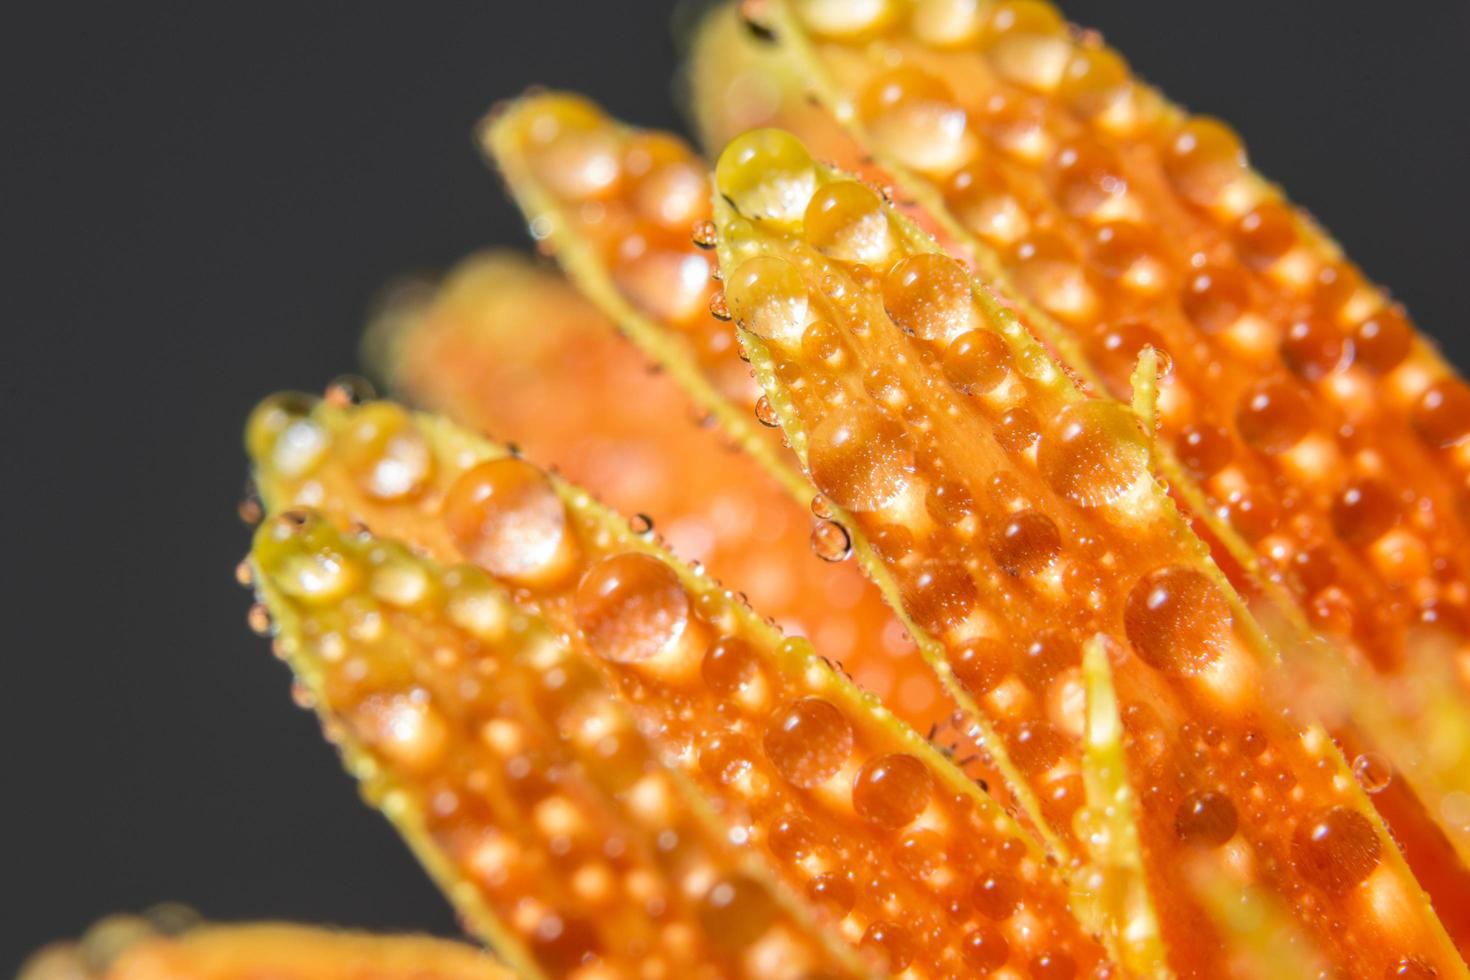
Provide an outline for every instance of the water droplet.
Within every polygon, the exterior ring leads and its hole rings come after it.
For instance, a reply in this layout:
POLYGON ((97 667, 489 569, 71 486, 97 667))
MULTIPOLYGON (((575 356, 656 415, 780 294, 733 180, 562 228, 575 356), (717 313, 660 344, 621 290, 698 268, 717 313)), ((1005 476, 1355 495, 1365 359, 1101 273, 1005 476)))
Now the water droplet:
POLYGON ((567 521, 566 509, 547 476, 541 470, 519 459, 508 457, 483 462, 462 473, 450 488, 444 503, 444 521, 457 547, 466 558, 494 574, 519 583, 536 584, 546 583, 566 571, 575 555, 575 545, 567 521))
POLYGON ((805 212, 803 229, 806 240, 824 254, 843 262, 879 264, 887 257, 892 248, 892 235, 882 199, 870 188, 858 182, 843 180, 826 184, 814 194, 805 212))
POLYGON ((982 974, 992 973, 1002 967, 1008 960, 1010 953, 1009 944, 1000 929, 990 923, 980 922, 971 927, 964 935, 961 941, 961 953, 967 966, 982 974))
POLYGON ((701 676, 712 692, 722 697, 735 697, 759 676, 759 660, 746 642, 736 637, 721 637, 711 644, 705 653, 701 663, 701 676))
POLYGON ((713 249, 718 243, 718 234, 716 226, 713 221, 705 219, 698 222, 692 227, 692 243, 702 249, 713 249))
POLYGON ((1124 616, 1127 637, 1140 658, 1156 670, 1175 675, 1192 675, 1204 670, 1222 655, 1228 643, 1233 623, 1231 610, 1220 587, 1206 573, 1184 566, 1166 566, 1147 574, 1136 583, 1129 595, 1124 616))
POLYGON ((767 427, 774 428, 780 426, 780 419, 767 396, 763 394, 757 398, 754 408, 754 412, 758 422, 767 427))
POLYGON ((1236 415, 1236 425, 1241 438, 1254 449, 1269 455, 1284 453, 1298 443, 1312 427, 1313 415, 1310 400, 1296 385, 1283 378, 1262 380, 1246 390, 1239 400, 1236 415))
POLYGON ((918 944, 908 930, 898 923, 887 921, 877 921, 866 928, 858 948, 889 974, 902 972, 909 966, 918 950, 918 944))
POLYGON ((821 698, 807 697, 792 702, 775 712, 767 723, 763 743, 766 754, 783 778, 801 788, 810 789, 829 779, 843 766, 852 750, 853 734, 849 722, 835 706, 821 698))
POLYGON ((341 439, 341 450, 345 463, 364 493, 380 501, 397 501, 415 496, 424 489, 432 477, 435 463, 430 445, 404 409, 389 402, 373 402, 353 410, 341 439))
POLYGON ((968 274, 956 260, 941 253, 922 253, 904 259, 894 265, 883 279, 883 300, 885 309, 896 325, 923 340, 948 341, 976 328, 979 322, 968 274))
POLYGON ((262 603, 255 603, 250 606, 247 615, 247 624, 254 633, 260 636, 268 636, 272 630, 272 621, 268 608, 262 603))
POLYGON ((651 536, 654 530, 654 521, 649 515, 642 513, 636 513, 628 519, 628 526, 631 533, 641 537, 651 536))
POLYGON ((882 755, 869 760, 858 773, 852 791, 853 807, 860 817, 886 830, 895 830, 913 821, 928 804, 932 786, 931 776, 920 760, 910 755, 898 753, 882 755))
POLYGON ((1205 207, 1213 205, 1246 174, 1246 153, 1237 135, 1224 123, 1208 117, 1195 117, 1186 122, 1175 135, 1165 152, 1165 169, 1176 190, 1190 202, 1205 207))
POLYGON ((1175 816, 1176 835, 1187 844, 1203 847, 1218 847, 1234 836, 1238 823, 1236 810, 1228 795, 1215 791, 1203 791, 1190 794, 1180 803, 1175 816))
POLYGON ((1113 503, 1149 477, 1149 452, 1146 438, 1133 414, 1120 403, 1104 400, 1088 400, 1070 403, 1059 412, 1042 437, 1038 453, 1038 462, 1042 475, 1057 493, 1084 507, 1097 507, 1113 503))
POLYGON ((822 491, 840 506, 856 512, 872 511, 885 506, 906 488, 913 457, 903 427, 889 416, 870 406, 853 404, 830 414, 815 427, 810 435, 808 462, 812 477, 822 491))
POLYGON ((1353 772, 1363 790, 1370 795, 1380 793, 1390 785, 1393 775, 1393 767, 1386 759, 1374 753, 1362 753, 1355 758, 1352 765, 1353 772))
POLYGON ((988 538, 989 549, 997 564, 1010 575, 1034 574, 1048 568, 1055 560, 1061 549, 1060 534, 1054 522, 1044 514, 1034 511, 1026 511, 1011 516, 1001 525, 993 529, 988 538))
POLYGON ((1019 881, 1007 872, 991 871, 980 875, 973 886, 972 895, 975 906, 980 913, 990 919, 999 922, 1010 918, 1020 906, 1023 896, 1023 890, 1019 881))
POLYGON ((985 394, 995 389, 1005 380, 1009 372, 1011 361, 1010 350, 998 334, 987 330, 972 330, 961 334, 950 343, 943 357, 942 368, 949 381, 961 392, 972 395, 985 394))
POLYGON ((821 559, 828 562, 841 562, 851 555, 852 548, 849 534, 841 524, 828 520, 818 522, 813 528, 810 540, 813 552, 821 559))
POLYGON ((816 170, 810 155, 797 139, 784 131, 773 129, 757 129, 737 137, 722 152, 716 165, 715 180, 717 189, 744 217, 785 223, 796 222, 801 218, 816 187, 816 170))
POLYGON ((762 255, 743 262, 731 275, 725 286, 726 302, 738 325, 765 339, 784 345, 798 345, 809 319, 809 296, 801 275, 794 265, 776 256, 762 255))
POLYGON ((1367 878, 1377 866, 1381 852, 1381 844, 1371 821, 1360 813, 1343 806, 1334 806, 1322 812, 1299 827, 1294 837, 1292 851, 1298 871, 1308 882, 1332 894, 1344 893, 1367 878))
POLYGON ((945 176, 962 166, 974 152, 975 140, 967 131, 965 110, 955 99, 948 85, 941 79, 920 69, 907 66, 895 69, 875 79, 860 97, 860 110, 877 147, 907 166, 933 176, 945 176))
POLYGON ((602 559, 584 574, 575 594, 575 618, 593 652, 610 661, 628 663, 645 660, 672 648, 688 629, 690 612, 688 596, 674 571, 658 559, 639 553, 631 552, 602 559))
POLYGON ((732 318, 732 314, 729 308, 723 289, 717 289, 711 296, 709 303, 709 311, 712 317, 723 322, 729 322, 732 318))
POLYGON ((840 920, 851 911, 856 897, 856 890, 850 881, 839 874, 825 873, 816 876, 807 883, 806 890, 807 897, 819 908, 835 920, 840 920))
POLYGON ((373 399, 377 394, 369 381, 359 375, 340 375, 331 381, 326 387, 323 399, 328 405, 338 409, 344 409, 361 405, 373 399))

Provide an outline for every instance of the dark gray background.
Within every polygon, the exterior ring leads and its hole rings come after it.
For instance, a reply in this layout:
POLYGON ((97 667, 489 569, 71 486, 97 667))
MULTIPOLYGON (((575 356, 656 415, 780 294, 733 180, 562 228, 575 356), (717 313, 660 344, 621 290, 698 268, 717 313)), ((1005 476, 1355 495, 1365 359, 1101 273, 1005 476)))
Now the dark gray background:
MULTIPOLYGON (((248 538, 233 514, 244 474, 238 431, 253 401, 282 386, 314 389, 354 364, 360 321, 376 287, 405 270, 442 267, 479 245, 524 243, 523 225, 471 145, 470 126, 492 101, 536 82, 585 90, 639 124, 677 125, 669 83, 675 57, 666 3, 571 0, 378 5, 326 1, 288 4, 28 5, 3 16, 4 231, 6 247, 0 386, 4 432, 0 744, 3 748, 0 971, 13 970, 26 950, 111 912, 178 898, 219 919, 271 916, 375 927, 453 932, 452 916, 381 818, 361 805, 311 718, 290 704, 287 674, 243 624, 248 600, 230 573, 248 538)), ((1321 217, 1372 275, 1390 284, 1461 365, 1470 360, 1465 323, 1470 267, 1470 4, 1460 0, 1395 5, 1237 0, 1227 3, 1078 0, 1063 5, 1075 20, 1102 29, 1142 73, 1189 106, 1231 119, 1245 135, 1255 161, 1321 217)))

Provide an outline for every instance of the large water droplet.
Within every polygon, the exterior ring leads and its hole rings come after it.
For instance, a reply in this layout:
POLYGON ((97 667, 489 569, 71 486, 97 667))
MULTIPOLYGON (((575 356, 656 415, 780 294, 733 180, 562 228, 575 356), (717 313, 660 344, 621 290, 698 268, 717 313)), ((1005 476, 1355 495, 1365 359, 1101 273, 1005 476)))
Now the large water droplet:
POLYGON ((1133 414, 1120 403, 1104 400, 1088 400, 1071 403, 1062 409, 1043 435, 1038 452, 1038 463, 1043 476, 1056 492, 1084 507, 1098 507, 1117 501, 1149 476, 1149 452, 1145 436, 1133 414))
POLYGON ((594 653, 614 662, 627 663, 645 660, 669 649, 684 635, 689 623, 689 602, 687 594, 673 570, 657 559, 644 554, 633 552, 602 559, 585 573, 577 588, 575 599, 575 618, 594 653))

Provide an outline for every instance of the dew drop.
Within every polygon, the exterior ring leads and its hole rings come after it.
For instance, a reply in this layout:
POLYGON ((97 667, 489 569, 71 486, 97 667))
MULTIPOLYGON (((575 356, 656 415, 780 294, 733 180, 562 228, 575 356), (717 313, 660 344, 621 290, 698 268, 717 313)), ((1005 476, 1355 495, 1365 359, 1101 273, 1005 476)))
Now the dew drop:
POLYGON ((760 255, 743 262, 729 277, 724 290, 725 301, 737 324, 763 338, 785 345, 799 345, 809 317, 809 296, 800 273, 794 265, 776 256, 760 255))
POLYGON ((1023 890, 1019 881, 1007 872, 993 871, 982 874, 975 882, 972 892, 973 901, 978 911, 989 919, 999 922, 1010 918, 1019 907, 1023 896, 1023 890))
POLYGON ((1156 670, 1173 675, 1194 675, 1207 668, 1223 654, 1229 639, 1233 622, 1231 610, 1219 586, 1202 571, 1183 566, 1166 566, 1143 576, 1130 592, 1124 614, 1126 635, 1140 658, 1156 670))
POLYGON ((1393 492, 1383 481, 1372 478, 1363 478, 1351 482, 1340 491, 1332 502, 1330 514, 1335 533, 1346 543, 1360 547, 1372 544, 1399 521, 1399 508, 1393 492))
POLYGON ((967 931, 961 941, 961 953, 966 965, 978 972, 987 974, 999 969, 1007 962, 1010 952, 1009 944, 1000 929, 990 923, 978 923, 967 931))
POLYGON ((951 657, 951 666, 957 678, 973 696, 979 697, 995 689, 1011 670, 1011 657, 1007 647, 1001 641, 991 638, 982 637, 970 641, 958 648, 951 657))
POLYGON ((1380 793, 1390 785, 1393 774, 1393 768, 1387 760, 1374 753, 1362 753, 1355 758, 1352 765, 1353 772, 1363 790, 1370 795, 1380 793))
POLYGON ((1246 172, 1245 152, 1237 135, 1224 123, 1208 117, 1195 117, 1186 122, 1175 135, 1165 152, 1165 170, 1174 187, 1187 200, 1204 208, 1215 204, 1246 172))
POLYGON ((640 553, 631 552, 602 559, 584 574, 575 594, 575 618, 594 653, 612 662, 627 663, 645 660, 670 648, 683 636, 688 626, 690 613, 688 596, 673 570, 657 559, 640 553))
POLYGON ((816 170, 810 155, 798 140, 788 133, 775 129, 758 129, 739 136, 724 149, 716 165, 715 178, 717 188, 744 217, 794 223, 801 218, 816 187, 816 170))
POLYGON ((807 697, 796 700, 777 710, 767 722, 763 743, 766 755, 784 779, 803 789, 813 788, 836 774, 850 755, 853 745, 853 734, 849 722, 835 706, 821 698, 807 697))
POLYGON ((840 874, 824 873, 816 876, 807 883, 806 893, 811 902, 836 920, 844 918, 851 910, 856 898, 856 891, 851 882, 840 874))
POLYGON ((1413 330, 1399 307, 1387 307, 1379 311, 1359 324, 1352 335, 1357 362, 1378 374, 1387 373, 1399 365, 1409 354, 1413 341, 1413 330))
POLYGON ((977 328, 978 318, 968 275, 955 259, 941 253, 921 253, 904 259, 894 265, 883 278, 883 300, 885 309, 895 324, 923 340, 945 341, 977 328))
POLYGON ((1269 455, 1284 453, 1298 443, 1308 432, 1312 424, 1313 415, 1309 399, 1297 386, 1284 379, 1268 379, 1257 383, 1243 393, 1237 405, 1236 425, 1242 439, 1253 448, 1269 455))
POLYGON ((1180 803, 1175 816, 1175 830, 1180 840, 1187 844, 1209 848, 1221 846, 1235 834, 1238 823, 1236 810, 1228 795, 1214 791, 1203 791, 1190 794, 1180 803))
POLYGON ((859 107, 874 141, 881 151, 892 156, 906 166, 931 175, 945 175, 961 167, 973 152, 975 140, 967 134, 965 110, 955 99, 948 85, 940 78, 915 67, 900 67, 875 79, 860 97, 859 107))
POLYGON ((1042 436, 1037 458, 1041 473, 1053 490, 1083 507, 1100 507, 1115 502, 1149 476, 1149 451, 1145 436, 1133 414, 1122 404, 1106 400, 1088 400, 1070 403, 1060 411, 1042 436))
POLYGON ((757 678, 759 671, 759 661, 747 642, 741 639, 727 636, 715 640, 706 651, 701 663, 701 676, 712 692, 722 697, 734 697, 757 678))
POLYGON ((841 524, 830 520, 818 521, 812 531, 810 541, 813 552, 821 559, 828 562, 840 562, 849 557, 853 551, 849 534, 841 524))
POLYGON ((968 395, 979 395, 992 391, 1006 379, 1011 363, 1010 351, 1003 340, 994 332, 982 329, 968 331, 957 336, 946 349, 942 362, 942 368, 947 379, 960 391, 968 395))
POLYGON ((387 402, 374 402, 356 409, 350 418, 341 440, 341 452, 348 468, 365 494, 382 501, 398 501, 414 496, 424 489, 434 472, 434 459, 428 441, 401 407, 387 402))
POLYGON ((754 413, 758 422, 764 426, 771 428, 779 427, 780 419, 767 396, 763 394, 757 398, 754 408, 754 413))
POLYGON ((868 187, 855 181, 835 181, 820 188, 813 196, 806 209, 804 219, 804 234, 808 242, 824 254, 843 262, 881 263, 893 248, 892 235, 882 199, 868 187))
POLYGON ((927 806, 932 789, 931 777, 921 761, 912 755, 896 753, 882 755, 869 760, 858 773, 853 785, 852 800, 855 811, 866 821, 886 830, 896 830, 913 821, 927 806))
POLYGON ((1061 550, 1060 535, 1054 522, 1044 514, 1033 510, 1012 515, 1001 525, 992 530, 988 539, 989 550, 998 565, 1009 574, 1015 576, 1034 574, 1050 567, 1061 550))
POLYGON ((494 574, 522 584, 543 580, 566 567, 570 558, 571 543, 565 507, 545 473, 530 464, 511 456, 479 463, 459 476, 449 490, 444 503, 444 520, 453 540, 465 558, 494 574))
POLYGON ((822 491, 841 507, 858 512, 874 511, 888 504, 906 488, 912 455, 904 429, 893 419, 871 406, 853 404, 832 412, 815 427, 809 440, 809 466, 812 477, 822 491))
POLYGON ((691 239, 693 244, 702 249, 708 250, 716 247, 718 240, 717 228, 713 221, 706 219, 695 223, 691 232, 691 239))
POLYGON ((918 945, 914 938, 904 926, 888 921, 879 921, 870 925, 864 933, 859 945, 859 949, 890 974, 902 972, 912 961, 918 950, 918 945))
POLYGON ((1292 851, 1298 871, 1310 883, 1332 894, 1344 893, 1366 879, 1378 865, 1382 846, 1370 819, 1344 806, 1333 806, 1301 825, 1294 836, 1292 851))
POLYGON ((1413 411, 1412 421, 1421 438, 1430 445, 1439 448, 1450 448, 1470 435, 1470 387, 1458 379, 1450 378, 1436 382, 1424 391, 1413 411))
POLYGON ((719 880, 708 890, 699 906, 698 915, 705 932, 717 946, 729 952, 744 949, 759 939, 768 931, 778 915, 778 909, 771 895, 753 880, 743 875, 731 875, 719 880))

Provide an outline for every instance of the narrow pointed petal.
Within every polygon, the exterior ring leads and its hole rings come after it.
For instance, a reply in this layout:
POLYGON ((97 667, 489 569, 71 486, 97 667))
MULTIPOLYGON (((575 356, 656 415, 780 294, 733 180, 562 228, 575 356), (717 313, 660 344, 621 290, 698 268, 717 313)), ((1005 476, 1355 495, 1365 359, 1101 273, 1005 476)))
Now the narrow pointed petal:
POLYGON ((1140 834, 1159 903, 1171 910, 1163 925, 1173 965, 1182 972, 1210 958, 1208 918, 1190 898, 1176 858, 1199 839, 1253 862, 1256 879, 1278 894, 1312 893, 1354 927, 1338 932, 1327 913, 1309 917, 1312 934, 1338 962, 1365 962, 1425 949, 1447 972, 1464 970, 1402 858, 1324 730, 1280 712, 1269 685, 1279 656, 1150 472, 1151 441, 1126 405, 1086 396, 1014 316, 872 191, 815 165, 791 136, 770 130, 745 135, 726 149, 717 168, 716 210, 726 296, 759 379, 815 484, 855 516, 857 529, 875 548, 906 612, 957 674, 981 643, 1003 664, 973 702, 995 720, 1011 757, 1063 839, 1073 838, 1082 718, 1077 709, 1081 644, 1099 630, 1127 641, 1114 678, 1133 741, 1130 760, 1146 802, 1140 834), (1268 810, 1255 798, 1264 779, 1294 788, 1285 805, 1268 810), (1202 793, 1212 798, 1202 838, 1188 817, 1202 793))
POLYGON ((705 974, 715 964, 743 975, 794 977, 841 963, 746 851, 731 844, 721 824, 677 774, 670 773, 597 671, 575 656, 478 569, 432 563, 389 541, 338 530, 308 511, 270 517, 258 531, 252 557, 256 583, 276 625, 276 650, 290 663, 367 797, 393 821, 471 927, 522 974, 574 975, 584 968, 705 974))
MULTIPOLYGON (((572 660, 602 678, 659 746, 663 761, 692 783, 727 822, 729 838, 743 843, 877 969, 911 963, 928 973, 1042 959, 1086 971, 1104 955, 1069 912, 1067 886, 1025 830, 948 759, 799 639, 787 639, 704 573, 681 566, 663 546, 577 489, 446 423, 379 403, 343 409, 322 403, 287 407, 278 399, 257 410, 246 439, 257 450, 257 483, 273 511, 309 503, 340 528, 360 521, 441 561, 467 559, 516 588, 516 606, 543 619, 568 640, 572 660), (283 474, 277 457, 303 441, 292 429, 304 423, 321 432, 320 452, 309 466, 283 474), (412 456, 423 478, 410 496, 383 496, 383 465, 412 456), (378 455, 362 456, 363 433, 370 427, 378 455)), ((313 584, 321 561, 304 569, 313 584)))

